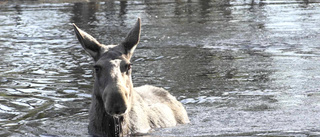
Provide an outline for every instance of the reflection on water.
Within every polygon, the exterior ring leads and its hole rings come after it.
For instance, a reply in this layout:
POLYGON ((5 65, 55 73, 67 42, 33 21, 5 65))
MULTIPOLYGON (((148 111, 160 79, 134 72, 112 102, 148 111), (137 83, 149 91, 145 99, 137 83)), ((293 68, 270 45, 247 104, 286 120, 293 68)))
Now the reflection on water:
POLYGON ((319 135, 320 129, 320 119, 316 116, 320 114, 320 93, 319 86, 320 74, 319 21, 320 17, 319 12, 320 6, 317 0, 276 1, 270 0, 231 0, 217 1, 213 0, 141 1, 104 1, 78 2, 71 0, 48 1, 44 0, 18 1, 1 1, 0 4, 0 132, 0 136, 37 136, 41 135, 82 136, 87 135, 87 113, 90 102, 92 83, 92 60, 82 49, 74 36, 71 24, 73 22, 105 44, 115 44, 122 40, 128 30, 139 16, 143 20, 141 41, 132 60, 134 64, 133 73, 134 86, 150 84, 167 89, 179 99, 186 107, 192 123, 172 128, 158 129, 151 135, 176 136, 233 135, 280 136, 287 135, 297 136, 302 135, 319 135))

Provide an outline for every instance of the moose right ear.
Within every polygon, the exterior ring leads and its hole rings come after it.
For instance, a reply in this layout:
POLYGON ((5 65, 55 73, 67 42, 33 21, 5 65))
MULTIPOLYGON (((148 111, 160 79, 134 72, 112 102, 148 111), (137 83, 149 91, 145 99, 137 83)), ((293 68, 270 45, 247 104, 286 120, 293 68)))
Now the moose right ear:
POLYGON ((102 49, 101 45, 97 40, 87 33, 80 29, 73 23, 74 30, 77 37, 82 46, 94 59, 96 61, 98 60, 101 53, 100 53, 102 49))

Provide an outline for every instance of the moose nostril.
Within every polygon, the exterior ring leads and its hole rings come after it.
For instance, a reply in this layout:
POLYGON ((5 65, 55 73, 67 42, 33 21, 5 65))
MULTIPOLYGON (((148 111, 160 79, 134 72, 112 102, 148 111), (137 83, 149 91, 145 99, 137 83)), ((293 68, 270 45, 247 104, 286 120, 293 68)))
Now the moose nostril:
POLYGON ((120 110, 116 110, 115 113, 116 114, 120 114, 120 110))
POLYGON ((123 107, 117 106, 116 106, 114 110, 115 110, 114 113, 117 114, 122 114, 126 111, 126 107, 122 106, 123 107))

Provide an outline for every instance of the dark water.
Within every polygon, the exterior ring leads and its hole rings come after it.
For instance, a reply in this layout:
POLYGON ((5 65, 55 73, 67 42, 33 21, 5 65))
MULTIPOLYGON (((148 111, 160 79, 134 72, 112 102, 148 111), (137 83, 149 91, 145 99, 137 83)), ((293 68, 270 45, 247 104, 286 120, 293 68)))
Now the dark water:
POLYGON ((156 130, 150 136, 210 136, 214 135, 235 136, 320 136, 320 11, 320 1, 303 0, 291 1, 280 1, 262 0, 253 2, 249 0, 194 0, 116 1, 77 2, 72 0, 50 1, 43 0, 21 1, 0 1, 0 136, 87 136, 88 113, 93 79, 92 74, 92 60, 82 49, 74 35, 71 23, 75 23, 81 28, 96 37, 101 43, 114 44, 120 42, 134 23, 137 17, 142 17, 142 37, 133 59, 133 80, 135 86, 149 84, 166 88, 185 105, 191 120, 191 124, 156 130))

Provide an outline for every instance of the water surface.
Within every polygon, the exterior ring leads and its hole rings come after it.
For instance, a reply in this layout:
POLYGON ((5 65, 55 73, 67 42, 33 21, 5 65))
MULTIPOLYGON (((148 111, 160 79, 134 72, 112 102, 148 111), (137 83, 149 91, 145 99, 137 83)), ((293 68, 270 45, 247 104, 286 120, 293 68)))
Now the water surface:
POLYGON ((211 0, 185 0, 169 1, 165 0, 149 1, 95 1, 91 2, 68 0, 48 1, 44 0, 18 1, 0 1, 0 136, 46 136, 50 135, 65 136, 87 136, 88 112, 93 81, 92 74, 92 59, 84 51, 74 35, 71 23, 75 23, 81 28, 96 37, 101 43, 110 44, 117 44, 123 39, 138 17, 142 17, 142 32, 141 41, 133 57, 133 82, 135 86, 149 84, 162 87, 168 90, 184 104, 192 123, 171 128, 157 129, 150 134, 154 136, 210 136, 215 135, 228 136, 320 136, 320 130, 320 58, 319 38, 320 22, 320 5, 317 0, 291 1, 282 1, 262 0, 258 1, 244 0, 227 0, 221 1, 211 0))

